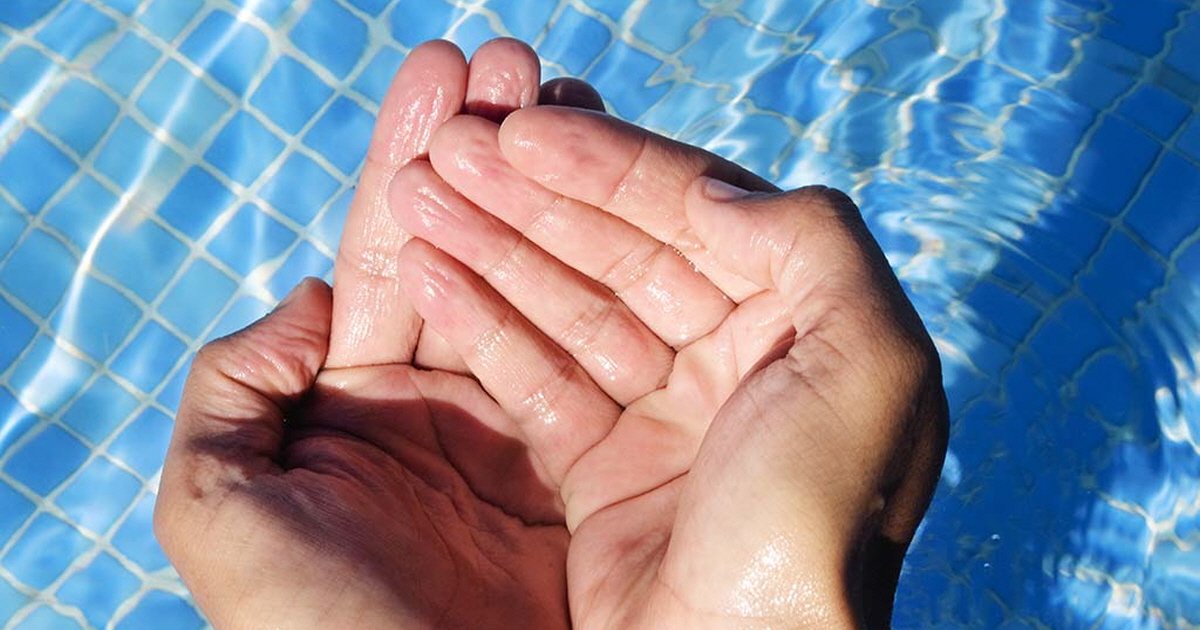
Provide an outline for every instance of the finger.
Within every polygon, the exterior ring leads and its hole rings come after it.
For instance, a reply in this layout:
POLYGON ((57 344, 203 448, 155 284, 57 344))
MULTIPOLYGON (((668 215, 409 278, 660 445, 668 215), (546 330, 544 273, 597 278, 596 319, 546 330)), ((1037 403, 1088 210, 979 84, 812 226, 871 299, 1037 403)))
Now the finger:
POLYGON ((436 370, 463 375, 469 375, 469 369, 461 358, 456 354, 451 346, 438 333, 427 326, 422 326, 418 342, 413 359, 413 365, 426 370, 436 370))
POLYGON ((576 361, 544 335, 482 280, 459 262, 420 239, 412 239, 401 252, 400 269, 406 292, 423 318, 451 344, 491 396, 515 420, 532 449, 557 484, 579 456, 608 434, 621 409, 595 385, 576 361))
POLYGON ((684 194, 695 178, 705 175, 733 182, 750 190, 776 190, 773 186, 730 162, 705 151, 664 138, 606 115, 573 108, 534 106, 506 119, 500 130, 500 149, 509 162, 520 172, 558 193, 600 208, 619 217, 681 252, 718 286, 737 301, 759 289, 722 270, 692 235, 683 208, 684 194))
POLYGON ((358 186, 345 223, 335 265, 334 304, 328 366, 335 367, 411 361, 421 324, 401 292, 394 259, 408 237, 395 223, 387 209, 386 188, 395 171, 411 159, 426 152, 431 135, 442 122, 461 110, 467 83, 467 66, 460 50, 445 41, 433 41, 415 48, 398 72, 381 107, 358 186))
POLYGON ((277 470, 276 459, 282 443, 284 414, 288 406, 309 390, 324 361, 328 347, 331 313, 331 293, 329 287, 317 279, 307 279, 295 288, 272 313, 242 331, 210 343, 199 351, 187 380, 163 474, 160 501, 172 502, 208 495, 260 473, 277 470))
POLYGON ((675 250, 615 216, 549 190, 515 171, 500 153, 495 124, 473 117, 461 116, 448 121, 435 136, 430 149, 430 160, 440 176, 450 185, 491 214, 510 225, 550 255, 613 290, 629 309, 666 343, 678 348, 710 332, 728 315, 734 304, 714 285, 675 250))
POLYGON ((550 80, 542 85, 538 97, 538 104, 580 108, 601 112, 605 112, 605 107, 602 97, 596 89, 585 81, 574 78, 564 77, 550 80))
POLYGON ((568 352, 609 396, 624 405, 662 386, 669 371, 675 353, 647 328, 611 291, 559 262, 501 221, 477 208, 442 180, 425 161, 414 161, 400 171, 392 183, 393 212, 404 229, 453 256, 489 283, 509 303, 555 343, 568 352))
POLYGON ((484 43, 471 58, 464 112, 499 121, 514 110, 537 103, 540 64, 537 55, 529 46, 518 40, 510 38, 497 38, 484 43))

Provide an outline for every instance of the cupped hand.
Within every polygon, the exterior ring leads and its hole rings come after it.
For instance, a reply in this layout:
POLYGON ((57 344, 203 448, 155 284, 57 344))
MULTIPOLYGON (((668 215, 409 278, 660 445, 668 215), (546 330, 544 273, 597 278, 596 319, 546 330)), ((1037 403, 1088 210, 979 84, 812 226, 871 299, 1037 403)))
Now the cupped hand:
MULTIPOLYGON (((465 112, 496 119, 537 99, 539 66, 531 50, 514 40, 498 40, 482 46, 468 65, 456 47, 440 41, 412 51, 385 98, 340 246, 333 290, 315 279, 303 283, 272 313, 247 329, 202 348, 188 380, 163 474, 155 517, 157 536, 202 610, 217 628, 566 628, 565 560, 569 538, 548 471, 530 453, 513 420, 467 375, 457 354, 423 325, 401 290, 398 253, 409 237, 390 216, 386 187, 400 167, 424 155, 434 131, 450 116, 465 112)), ((564 103, 588 94, 577 86, 559 95, 564 103)))
POLYGON ((930 499, 944 452, 948 419, 933 345, 853 204, 842 194, 819 186, 783 193, 733 164, 598 113, 538 106, 513 113, 501 126, 469 115, 449 120, 433 137, 429 163, 412 163, 399 172, 390 189, 395 218, 416 237, 401 250, 399 274, 412 304, 508 414, 562 501, 571 536, 567 575, 571 618, 578 628, 886 627, 903 554, 930 499))

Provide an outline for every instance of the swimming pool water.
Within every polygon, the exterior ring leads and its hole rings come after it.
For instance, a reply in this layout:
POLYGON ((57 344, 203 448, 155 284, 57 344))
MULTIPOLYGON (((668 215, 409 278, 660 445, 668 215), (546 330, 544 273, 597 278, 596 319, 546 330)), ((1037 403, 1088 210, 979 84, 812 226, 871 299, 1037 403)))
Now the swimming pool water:
POLYGON ((0 628, 192 628, 206 625, 153 540, 150 523, 158 473, 189 358, 204 341, 238 328, 262 313, 303 275, 327 275, 374 114, 391 75, 412 45, 445 35, 470 51, 494 34, 525 38, 545 57, 547 75, 581 75, 597 85, 615 113, 725 155, 785 186, 824 182, 851 191, 933 333, 943 357, 953 416, 950 450, 938 493, 906 565, 895 610, 897 628, 1190 628, 1200 622, 1200 2, 1157 0, 842 0, 561 0, 556 2, 404 0, 6 0, 0 7, 0 628))

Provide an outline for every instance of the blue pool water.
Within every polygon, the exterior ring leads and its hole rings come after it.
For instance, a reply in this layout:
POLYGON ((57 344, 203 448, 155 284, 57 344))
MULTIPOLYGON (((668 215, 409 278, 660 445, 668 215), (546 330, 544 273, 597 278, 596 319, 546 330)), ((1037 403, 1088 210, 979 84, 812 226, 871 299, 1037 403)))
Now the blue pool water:
POLYGON ((907 563, 896 606, 897 628, 1194 628, 1200 621, 1200 3, 1162 0, 837 0, 546 0, 310 0, 5 0, 0 6, 0 628, 198 628, 206 625, 153 540, 149 524, 161 461, 189 358, 203 342, 255 319, 305 274, 327 275, 369 130, 390 76, 412 45, 446 35, 469 51, 496 34, 529 40, 545 58, 547 76, 574 74, 595 82, 617 114, 733 158, 786 187, 817 182, 843 187, 855 197, 939 343, 953 412, 951 448, 937 496, 907 563))

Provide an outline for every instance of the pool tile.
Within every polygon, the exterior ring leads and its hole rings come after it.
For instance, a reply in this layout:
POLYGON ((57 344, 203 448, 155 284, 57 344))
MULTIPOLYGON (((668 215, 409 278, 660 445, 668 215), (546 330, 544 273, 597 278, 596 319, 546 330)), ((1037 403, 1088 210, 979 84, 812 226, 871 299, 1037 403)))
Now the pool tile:
POLYGON ((63 296, 73 275, 77 260, 61 242, 39 229, 30 232, 0 269, 0 284, 26 305, 43 317, 47 317, 63 296))
POLYGON ((158 308, 159 312, 175 326, 188 335, 198 338, 204 330, 213 320, 237 289, 237 282, 205 260, 197 259, 192 262, 177 283, 168 293, 158 308))
POLYGON ((1161 285, 1165 272, 1161 265, 1122 232, 1114 232, 1088 270, 1078 281, 1082 294, 1099 309, 1111 324, 1117 325, 1126 317, 1132 315, 1139 302, 1147 298, 1150 292, 1161 285))
POLYGON ((1041 89, 1035 89, 1028 92, 1028 103, 1016 108, 1009 123, 1004 128, 1005 137, 1004 153, 1037 168, 1050 175, 1062 175, 1065 171, 1069 158, 1080 141, 1093 118, 1084 108, 1056 93, 1041 89))
POLYGON ((166 41, 173 41, 176 37, 192 19, 202 6, 204 0, 153 0, 137 18, 139 22, 156 35, 166 41))
POLYGON ((40 133, 27 128, 0 156, 0 185, 12 194, 28 213, 37 214, 45 204, 66 182, 76 169, 75 162, 40 133))
POLYGON ((0 61, 0 96, 13 104, 36 89, 38 85, 60 71, 53 62, 40 52, 28 46, 19 45, 0 61))
POLYGON ((486 6, 497 14, 502 22, 516 38, 532 43, 547 27, 547 21, 557 7, 556 3, 544 2, 531 3, 526 0, 490 0, 486 6))
POLYGON ((12 615, 25 606, 32 599, 18 590, 6 580, 0 579, 0 619, 10 619, 12 615))
POLYGON ((279 211, 301 224, 308 224, 320 209, 339 187, 340 183, 322 167, 302 153, 292 153, 284 162, 279 170, 264 186, 260 193, 261 197, 279 211))
POLYGON ((46 0, 18 0, 7 4, 4 11, 0 13, 0 23, 6 24, 14 29, 23 29, 33 25, 50 13, 60 4, 61 0, 56 1, 46 0))
POLYGON ((184 160, 179 154, 153 136, 151 132, 130 118, 122 118, 104 144, 95 159, 95 168, 122 189, 136 188, 140 182, 169 179, 177 175, 184 168, 184 160))
POLYGON ((183 390, 186 384, 187 376, 190 371, 194 355, 189 355, 181 366, 168 376, 165 383, 155 399, 162 406, 172 413, 176 413, 182 397, 183 390))
POLYGON ((245 186, 256 180, 279 153, 284 145, 283 141, 271 132, 252 116, 240 110, 223 128, 204 155, 205 159, 222 172, 235 181, 245 186))
POLYGON ((109 436, 114 429, 128 417, 138 405, 138 400, 130 393, 107 376, 101 376, 80 393, 63 415, 62 421, 87 439, 94 443, 99 443, 109 436))
POLYGON ((4 466, 4 471, 18 481, 39 494, 47 494, 78 469, 88 456, 89 450, 86 445, 57 426, 50 425, 27 442, 16 451, 4 466))
POLYGON ((587 0, 586 4, 591 9, 604 14, 610 19, 614 21, 620 21, 628 9, 630 4, 628 0, 587 0))
POLYGON ((192 239, 197 239, 206 231, 213 220, 235 200, 235 195, 211 174, 201 167, 197 166, 187 170, 157 209, 157 214, 168 223, 192 239))
POLYGON ((47 209, 43 215, 43 221, 63 234, 70 242, 81 250, 86 250, 98 233, 101 223, 117 206, 118 200, 116 196, 90 175, 85 175, 73 184, 66 193, 47 209))
POLYGON ((484 16, 474 12, 462 22, 458 24, 452 32, 448 34, 450 40, 458 46, 469 59, 483 43, 498 36, 484 16))
POLYGON ((351 5, 372 16, 378 15, 391 3, 390 0, 349 0, 351 5))
POLYGON ((248 9, 256 15, 273 26, 277 24, 287 13, 290 7, 295 4, 292 0, 232 0, 235 5, 248 9))
POLYGON ((1126 3, 1114 3, 1105 14, 1100 31, 1100 37, 1117 43, 1133 51, 1148 57, 1155 55, 1162 47, 1164 34, 1176 24, 1181 8, 1180 4, 1169 2, 1147 2, 1134 4, 1126 3))
POLYGON ((1166 58, 1166 63, 1194 81, 1200 82, 1200 64, 1195 63, 1195 59, 1200 58, 1200 13, 1191 10, 1184 18, 1184 25, 1178 33, 1172 38, 1171 49, 1166 58))
POLYGON ((163 65, 143 91, 137 102, 137 107, 151 120, 186 145, 193 146, 213 127, 219 118, 229 110, 230 105, 199 78, 193 75, 177 62, 170 60, 163 65))
MULTIPOLYGON (((784 58, 763 72, 749 89, 747 96, 756 106, 790 116, 800 122, 806 124, 829 111, 851 94, 839 87, 838 78, 831 67, 811 54, 799 54, 784 58), (806 98, 795 98, 800 94, 804 94, 806 98)), ((695 105, 701 104, 698 98, 695 105)))
POLYGON ((681 61, 691 69, 696 80, 714 83, 729 83, 731 78, 751 76, 772 64, 778 57, 778 52, 782 47, 783 40, 777 36, 747 29, 730 18, 713 18, 706 21, 701 35, 680 54, 681 61))
POLYGON ((976 286, 966 301, 975 311, 982 314, 988 323, 998 331, 1003 338, 1015 343, 1022 340, 1042 313, 1037 307, 1018 295, 992 282, 984 281, 976 286))
POLYGON ((377 52, 355 81, 354 88, 377 105, 381 104, 392 79, 402 63, 404 56, 400 51, 390 46, 383 46, 377 52))
POLYGON ((319 152, 335 166, 346 174, 356 171, 365 157, 366 152, 374 122, 374 117, 348 98, 339 97, 323 114, 304 137, 304 143, 319 152))
POLYGON ((1036 27, 1006 23, 993 51, 988 57, 992 56, 1001 63, 1012 67, 1021 73, 1040 81, 1063 70, 1073 57, 1072 34, 1051 24, 1047 21, 1039 21, 1036 27))
POLYGON ((98 42, 102 38, 115 32, 116 24, 112 19, 89 5, 79 2, 70 2, 45 25, 39 30, 36 39, 58 53, 67 58, 73 58, 80 52, 98 42))
POLYGON ((1193 115, 1184 130, 1176 140, 1176 148, 1196 161, 1200 163, 1200 116, 1193 115))
POLYGON ((1140 131, 1118 118, 1106 116, 1080 156, 1069 184, 1108 214, 1115 214, 1127 204, 1149 170, 1160 149, 1160 145, 1140 131), (1110 159, 1115 151, 1122 155, 1120 162, 1110 159))
POLYGON ((35 512, 36 506, 6 482, 0 482, 0 538, 7 542, 31 514, 35 512))
POLYGON ((105 627, 122 603, 137 592, 142 581, 129 571, 109 553, 103 551, 85 567, 70 577, 56 592, 57 599, 68 606, 74 606, 80 609, 89 623, 98 628, 105 627))
POLYGON ((9 378, 9 384, 18 392, 22 403, 31 409, 46 414, 53 414, 78 391, 93 369, 83 361, 65 351, 46 336, 39 335, 30 351, 14 369, 9 378))
POLYGON ((315 0, 289 33, 289 37, 299 49, 339 78, 345 78, 355 66, 361 56, 367 41, 367 27, 365 23, 332 0, 315 0))
POLYGON ((16 357, 30 344, 37 332, 37 325, 16 309, 5 299, 0 296, 0 341, 0 366, 9 366, 16 357))
POLYGON ((128 96, 162 54, 157 48, 135 33, 127 32, 122 37, 96 66, 94 70, 95 75, 117 92, 124 96, 128 96))
POLYGON ((153 535, 152 525, 154 504, 154 495, 148 493, 143 495, 125 521, 118 529, 112 540, 113 546, 119 551, 146 571, 152 572, 168 567, 169 563, 153 535))
POLYGON ((651 78, 661 65, 660 61, 619 41, 615 41, 592 69, 586 78, 594 83, 596 88, 609 99, 615 112, 629 120, 635 120, 668 92, 669 86, 662 83, 651 84, 651 78), (629 89, 633 85, 637 89, 629 89))
POLYGON ((180 46, 180 51, 237 96, 244 95, 269 48, 267 37, 255 27, 246 22, 240 21, 224 11, 215 10, 204 19, 180 46))
POLYGON ((82 630, 81 626, 74 620, 57 612, 45 605, 41 605, 19 623, 13 626, 13 630, 72 630, 77 629, 82 630))
POLYGON ((277 256, 297 238, 297 234, 266 214, 254 204, 243 205, 219 234, 208 244, 208 251, 240 274, 247 275, 260 264, 277 256))
POLYGON ((107 129, 117 114, 118 106, 103 91, 91 84, 73 77, 56 93, 50 102, 39 114, 39 121, 53 134, 81 155, 87 154, 107 129))
POLYGON ((255 298, 245 295, 238 297, 209 333, 208 340, 214 339, 228 335, 241 329, 260 318, 270 311, 271 306, 255 298))
POLYGON ((1089 39, 1081 44, 1082 59, 1077 67, 1057 86, 1064 94, 1095 110, 1104 109, 1133 84, 1133 77, 1140 75, 1144 61, 1136 55, 1110 42, 1099 39, 1089 39))
POLYGON ((62 340, 70 343, 98 362, 104 362, 115 349, 121 345, 141 316, 141 309, 116 289, 88 274, 64 303, 64 308, 58 311, 51 323, 51 327, 62 340))
POLYGON ((111 276, 146 301, 152 301, 176 272, 189 252, 189 247, 156 223, 144 219, 133 226, 118 225, 108 232, 97 249, 94 259, 95 268, 111 276))
POLYGON ((181 630, 200 629, 206 626, 205 621, 200 617, 191 604, 176 595, 159 590, 150 590, 126 617, 116 625, 116 630, 157 630, 165 626, 181 630))
POLYGON ((1191 108, 1166 90, 1150 84, 1141 84, 1135 92, 1123 100, 1118 107, 1117 114, 1138 125, 1149 132, 1160 141, 1170 136, 1191 113, 1191 108))
POLYGON ((612 39, 612 34, 602 23, 568 6, 551 27, 545 39, 539 47, 539 53, 545 58, 562 64, 570 74, 579 76, 608 45, 612 39))
POLYGON ((354 195, 354 189, 345 191, 334 200, 325 212, 314 223, 309 226, 309 233, 316 241, 324 244, 331 249, 337 250, 346 216, 354 195))
POLYGON ((35 589, 43 589, 48 586, 64 572, 77 556, 92 546, 91 542, 73 527, 58 518, 43 513, 35 518, 0 561, 0 565, 12 573, 24 584, 35 589))
POLYGON ((290 134, 297 134, 316 112, 329 100, 333 90, 308 68, 293 57, 284 55, 277 60, 251 98, 250 103, 261 111, 277 125, 290 134))
POLYGON ((460 14, 459 10, 444 0, 397 0, 389 15, 391 34, 396 41, 411 49, 424 42, 442 36, 453 22, 460 14))
POLYGON ((159 322, 147 321, 131 342, 113 361, 110 368, 114 373, 124 378, 143 391, 150 392, 158 385, 163 375, 167 374, 186 349, 186 343, 167 330, 159 322))
POLYGON ((1163 256, 1169 256, 1184 239, 1200 230, 1200 217, 1192 204, 1200 202, 1200 170, 1175 152, 1167 151, 1161 161, 1150 175, 1148 181, 1126 216, 1125 222, 1163 256), (1170 211, 1179 206, 1182 199, 1193 211, 1170 211))
POLYGON ((108 447, 109 454, 128 465, 145 479, 149 479, 161 468, 173 426, 173 420, 155 408, 146 408, 127 426, 118 435, 108 447))
POLYGON ((791 5, 774 0, 744 0, 737 9, 752 22, 762 24, 773 30, 786 32, 794 30, 810 18, 820 7, 819 3, 791 5))
POLYGON ((292 251, 276 273, 272 277, 268 284, 268 288, 275 297, 281 299, 306 276, 321 277, 329 273, 333 266, 333 261, 319 251, 306 241, 301 241, 296 248, 292 251))
POLYGON ((98 535, 105 533, 136 497, 143 485, 140 481, 105 458, 97 456, 81 470, 79 475, 56 497, 55 502, 73 522, 98 535))

